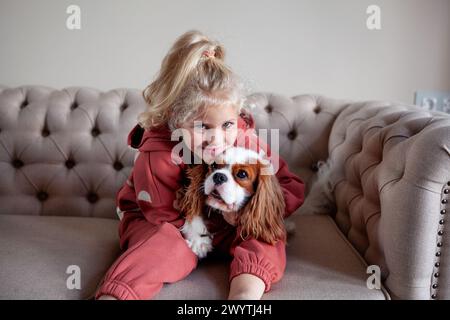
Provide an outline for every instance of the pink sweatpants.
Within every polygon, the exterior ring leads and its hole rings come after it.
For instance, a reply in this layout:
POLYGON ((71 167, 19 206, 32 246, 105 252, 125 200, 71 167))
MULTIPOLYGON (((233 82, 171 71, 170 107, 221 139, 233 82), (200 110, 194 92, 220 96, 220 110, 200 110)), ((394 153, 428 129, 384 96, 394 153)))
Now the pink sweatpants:
MULTIPOLYGON (((121 221, 119 231, 121 248, 123 252, 110 268, 104 277, 97 290, 95 298, 99 298, 102 295, 110 295, 120 299, 150 299, 156 295, 165 283, 174 283, 188 276, 197 266, 198 258, 187 245, 178 228, 184 223, 181 219, 171 223, 167 222, 157 225, 150 224, 141 214, 129 211, 121 221)), ((276 245, 272 245, 252 239, 242 240, 239 235, 239 229, 232 227, 226 223, 221 215, 214 214, 208 222, 208 229, 215 234, 213 242, 214 250, 228 253, 233 257, 230 267, 229 281, 239 274, 249 273, 260 277, 266 285, 265 292, 269 291, 272 283, 279 281, 282 277, 286 266, 285 243, 280 240, 276 245)))

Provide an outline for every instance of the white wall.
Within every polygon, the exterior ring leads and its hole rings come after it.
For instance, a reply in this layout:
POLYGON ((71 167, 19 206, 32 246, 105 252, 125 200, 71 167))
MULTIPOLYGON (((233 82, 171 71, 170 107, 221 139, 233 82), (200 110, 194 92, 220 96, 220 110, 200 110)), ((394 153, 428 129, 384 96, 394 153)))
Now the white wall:
POLYGON ((0 84, 11 86, 38 84, 60 88, 68 86, 88 86, 104 89, 123 87, 144 88, 154 76, 165 53, 177 36, 190 29, 196 28, 223 42, 228 51, 228 63, 251 84, 255 91, 266 90, 291 95, 306 93, 319 93, 338 98, 365 99, 386 99, 412 103, 415 89, 450 90, 450 0, 300 0, 282 1, 252 0, 240 1, 192 0, 188 1, 100 0, 0 0, 0 84), (366 7, 371 4, 380 5, 382 12, 382 31, 369 31, 366 27, 366 7), (73 31, 66 29, 66 7, 74 3, 81 7, 82 30, 73 31))

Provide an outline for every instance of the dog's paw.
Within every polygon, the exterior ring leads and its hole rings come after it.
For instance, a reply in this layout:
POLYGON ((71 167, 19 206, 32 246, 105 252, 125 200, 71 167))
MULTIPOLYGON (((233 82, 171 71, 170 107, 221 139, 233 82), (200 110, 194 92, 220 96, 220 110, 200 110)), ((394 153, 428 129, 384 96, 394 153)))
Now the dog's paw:
POLYGON ((190 239, 186 239, 186 242, 191 249, 200 259, 206 257, 208 253, 209 252, 213 249, 211 236, 209 234, 204 236, 198 235, 190 239))

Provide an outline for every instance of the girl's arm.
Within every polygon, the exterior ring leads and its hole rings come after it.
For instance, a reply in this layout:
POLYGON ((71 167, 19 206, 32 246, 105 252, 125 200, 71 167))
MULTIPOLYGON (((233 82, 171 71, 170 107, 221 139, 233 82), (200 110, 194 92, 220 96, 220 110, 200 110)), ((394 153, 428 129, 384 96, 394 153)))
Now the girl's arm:
POLYGON ((265 289, 265 284, 262 279, 252 274, 247 273, 243 273, 233 278, 230 285, 230 289, 228 299, 231 300, 257 300, 261 299, 265 289))
POLYGON ((135 162, 132 177, 132 183, 126 183, 119 191, 116 198, 117 204, 120 210, 124 211, 131 210, 137 207, 141 210, 146 220, 155 225, 165 222, 170 222, 179 227, 183 226, 184 220, 177 208, 176 201, 176 191, 182 187, 181 182, 181 168, 172 162, 170 152, 160 151, 154 152, 141 152, 135 162))

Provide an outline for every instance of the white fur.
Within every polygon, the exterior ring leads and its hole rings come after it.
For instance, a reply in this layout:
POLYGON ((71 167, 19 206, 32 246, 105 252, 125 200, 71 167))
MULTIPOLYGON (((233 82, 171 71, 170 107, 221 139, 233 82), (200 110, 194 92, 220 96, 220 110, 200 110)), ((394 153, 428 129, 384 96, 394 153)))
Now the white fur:
POLYGON ((200 259, 206 257, 208 253, 213 249, 212 244, 212 236, 208 231, 202 217, 200 216, 195 216, 191 222, 186 221, 180 230, 183 234, 187 244, 192 250, 200 259))
POLYGON ((322 161, 318 161, 318 167, 317 180, 313 184, 304 202, 298 211, 299 214, 326 214, 331 213, 335 208, 335 201, 333 191, 333 187, 331 181, 330 176, 332 169, 332 162, 329 158, 326 162, 322 161))
POLYGON ((120 210, 120 209, 117 205, 116 210, 116 212, 119 218, 119 220, 122 220, 123 218, 124 212, 120 210))
POLYGON ((233 147, 228 149, 222 154, 218 156, 216 162, 221 163, 230 164, 243 164, 245 163, 256 164, 258 160, 262 160, 262 156, 265 154, 262 150, 259 154, 252 150, 239 147, 233 147))

